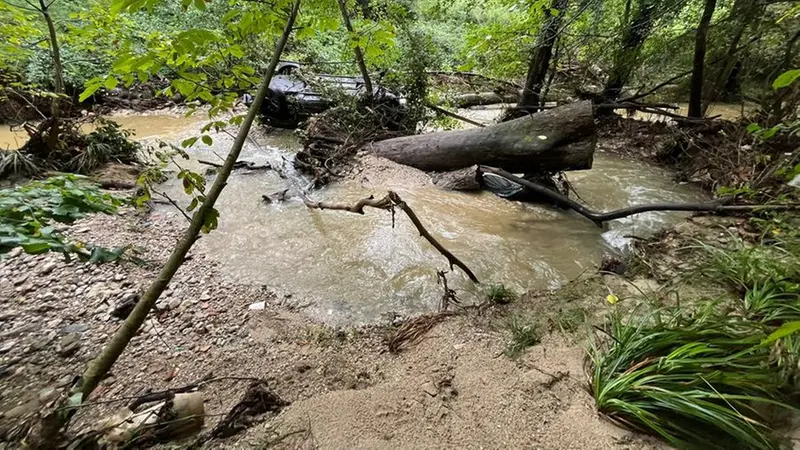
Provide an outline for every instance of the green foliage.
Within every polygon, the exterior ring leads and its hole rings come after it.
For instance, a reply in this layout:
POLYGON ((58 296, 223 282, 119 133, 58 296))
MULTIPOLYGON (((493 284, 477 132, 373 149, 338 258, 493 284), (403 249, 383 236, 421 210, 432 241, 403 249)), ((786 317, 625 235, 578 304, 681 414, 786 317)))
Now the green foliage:
POLYGON ((19 176, 31 176, 40 173, 42 169, 34 158, 18 149, 12 150, 0 150, 0 177, 4 177, 12 175, 19 176))
POLYGON ((514 316, 508 323, 508 329, 510 336, 503 354, 510 358, 516 358, 522 355, 526 349, 539 343, 541 338, 538 324, 532 319, 520 316, 514 316))
POLYGON ((96 129, 85 136, 85 149, 69 161, 64 169, 78 173, 88 173, 110 162, 115 162, 123 164, 136 164, 140 159, 141 145, 129 138, 133 133, 129 130, 123 129, 115 122, 100 118, 96 129))
POLYGON ((797 81, 800 77, 800 69, 794 69, 785 72, 776 78, 772 85, 774 89, 782 89, 788 87, 797 81))
POLYGON ((704 243, 698 243, 696 248, 700 250, 703 257, 699 270, 710 279, 727 284, 743 293, 758 286, 785 282, 796 283, 800 280, 800 258, 794 253, 786 249, 784 245, 792 245, 779 242, 772 245, 752 245, 732 236, 732 245, 725 247, 714 246, 704 243))
POLYGON ((499 282, 498 284, 489 284, 487 290, 486 295, 487 301, 491 304, 508 304, 517 299, 518 297, 516 293, 499 282))
POLYGON ((87 179, 76 175, 64 175, 49 178, 43 181, 33 181, 19 187, 0 190, 0 254, 6 253, 16 247, 21 246, 27 253, 36 254, 52 251, 62 253, 67 257, 71 254, 76 254, 80 259, 100 262, 118 259, 126 249, 120 248, 111 250, 74 241, 70 241, 55 227, 56 223, 69 224, 92 213, 113 214, 125 201, 118 197, 104 193, 87 179))
POLYGON ((677 448, 726 448, 777 449, 778 445, 764 411, 769 407, 795 411, 787 402, 786 393, 791 391, 797 374, 797 356, 786 351, 796 347, 795 337, 786 332, 770 340, 766 329, 762 325, 719 312, 712 303, 695 312, 678 309, 660 309, 637 317, 635 312, 625 321, 618 313, 611 316, 607 331, 611 339, 595 339, 591 348, 588 368, 591 379, 591 387, 598 409, 612 420, 643 431, 655 433, 677 448))

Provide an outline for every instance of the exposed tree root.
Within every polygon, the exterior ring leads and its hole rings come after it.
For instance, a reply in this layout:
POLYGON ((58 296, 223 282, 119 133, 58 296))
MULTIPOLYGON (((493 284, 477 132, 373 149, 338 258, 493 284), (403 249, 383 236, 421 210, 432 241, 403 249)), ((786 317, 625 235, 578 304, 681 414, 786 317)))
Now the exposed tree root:
POLYGON ((445 318, 456 313, 445 311, 442 311, 434 313, 420 316, 405 322, 389 340, 388 345, 390 352, 397 353, 403 348, 418 342, 437 324, 442 322, 445 318))
POLYGON ((729 197, 706 203, 670 203, 638 205, 607 212, 596 212, 569 198, 540 185, 516 176, 501 169, 485 166, 479 166, 479 171, 495 174, 521 185, 562 207, 568 208, 573 210, 600 226, 605 222, 622 218, 641 213, 655 211, 676 211, 726 213, 759 210, 800 210, 800 204, 762 205, 729 205, 733 198, 729 197))
POLYGON ((475 283, 479 283, 479 281, 473 272, 461 261, 435 239, 425 228, 415 213, 400 197, 397 193, 390 191, 385 197, 377 200, 372 196, 358 201, 355 205, 338 204, 323 202, 315 202, 304 196, 303 201, 308 208, 325 210, 324 209, 347 211, 360 214, 364 214, 364 207, 372 207, 380 209, 394 211, 395 207, 401 208, 409 218, 423 237, 447 259, 451 270, 456 266, 462 269, 469 278, 475 283))

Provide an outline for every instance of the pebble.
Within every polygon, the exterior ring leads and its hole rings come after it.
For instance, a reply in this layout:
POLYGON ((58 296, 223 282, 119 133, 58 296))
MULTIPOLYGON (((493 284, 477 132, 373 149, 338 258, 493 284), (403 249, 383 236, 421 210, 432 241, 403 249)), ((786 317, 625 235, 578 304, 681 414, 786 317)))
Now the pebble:
POLYGON ((68 333, 66 334, 77 333, 83 333, 89 329, 89 325, 84 323, 77 323, 68 325, 62 329, 62 333, 68 333))
POLYGON ((170 299, 167 304, 170 310, 174 310, 178 309, 181 305, 183 301, 179 298, 175 297, 170 299))
POLYGON ((64 336, 59 343, 58 354, 62 356, 69 356, 75 353, 80 347, 80 333, 71 333, 64 336))
POLYGON ((0 354, 3 354, 8 352, 12 350, 16 345, 16 341, 7 341, 1 344, 0 345, 0 354))
POLYGON ((57 265, 55 262, 51 262, 47 263, 40 269, 39 274, 42 275, 46 275, 50 273, 54 270, 57 265))
POLYGON ((8 259, 15 258, 22 254, 23 249, 21 248, 23 247, 15 247, 5 255, 8 259))
POLYGON ((257 302, 250 305, 249 308, 251 310, 264 310, 266 307, 266 302, 264 301, 260 301, 262 302, 257 302))

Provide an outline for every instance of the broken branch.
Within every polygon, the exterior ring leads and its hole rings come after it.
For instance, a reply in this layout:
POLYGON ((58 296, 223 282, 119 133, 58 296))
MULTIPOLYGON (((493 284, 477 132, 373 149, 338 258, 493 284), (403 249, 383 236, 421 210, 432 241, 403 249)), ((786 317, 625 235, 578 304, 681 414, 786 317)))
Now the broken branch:
POLYGON ((346 211, 364 215, 364 207, 371 207, 386 210, 390 210, 394 207, 400 208, 409 218, 422 236, 447 259, 451 269, 455 266, 461 268, 473 283, 479 283, 479 281, 473 272, 461 261, 436 240, 425 228, 415 213, 400 197, 397 193, 390 191, 385 197, 376 200, 373 196, 359 200, 356 204, 352 205, 341 204, 322 202, 315 202, 303 195, 303 202, 308 208, 324 210, 325 209, 346 211))

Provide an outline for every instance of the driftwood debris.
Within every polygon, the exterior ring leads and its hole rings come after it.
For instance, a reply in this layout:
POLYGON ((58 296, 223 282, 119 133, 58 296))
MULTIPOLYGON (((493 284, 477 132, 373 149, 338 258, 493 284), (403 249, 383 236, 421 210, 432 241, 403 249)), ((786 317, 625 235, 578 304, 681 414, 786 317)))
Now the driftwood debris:
POLYGON ((519 101, 519 94, 505 94, 501 95, 494 92, 482 92, 480 93, 476 93, 464 94, 453 97, 450 102, 455 108, 467 108, 475 106, 481 106, 508 103, 515 103, 519 101))
POLYGON ((482 128, 407 136, 374 142, 365 148, 375 154, 405 165, 428 171, 449 171, 480 164, 504 168, 515 172, 532 173, 590 169, 592 165, 596 139, 596 132, 592 103, 585 101, 566 105, 533 115, 482 128))
POLYGON ((647 212, 658 211, 709 212, 718 213, 725 213, 761 210, 795 210, 800 209, 800 204, 764 205, 729 205, 733 198, 729 197, 703 203, 665 203, 637 205, 607 212, 597 212, 569 198, 543 186, 521 178, 501 169, 485 166, 480 166, 478 171, 497 175, 519 184, 559 206, 564 208, 573 210, 600 226, 605 222, 647 212))
POLYGON ((389 191, 385 197, 377 199, 371 196, 360 200, 354 205, 339 204, 324 202, 316 202, 311 200, 307 197, 303 195, 303 201, 308 208, 324 210, 325 209, 346 211, 364 215, 364 207, 370 207, 392 211, 396 207, 402 210, 412 222, 422 236, 447 259, 451 269, 456 266, 463 270, 466 275, 475 283, 479 283, 479 281, 473 272, 460 260, 448 250, 432 236, 422 224, 418 217, 410 207, 402 200, 398 194, 393 191, 389 191))

